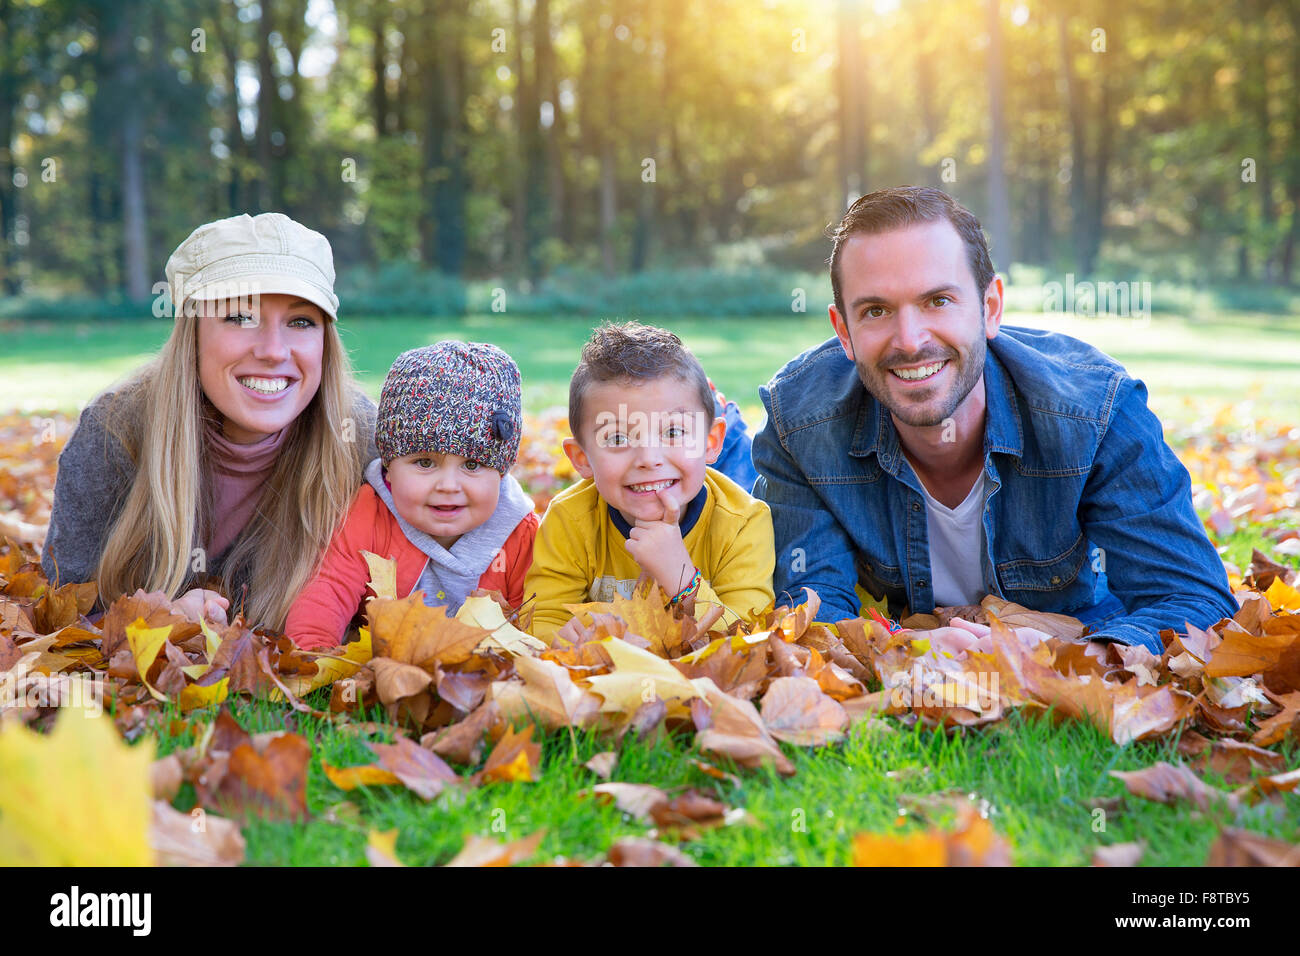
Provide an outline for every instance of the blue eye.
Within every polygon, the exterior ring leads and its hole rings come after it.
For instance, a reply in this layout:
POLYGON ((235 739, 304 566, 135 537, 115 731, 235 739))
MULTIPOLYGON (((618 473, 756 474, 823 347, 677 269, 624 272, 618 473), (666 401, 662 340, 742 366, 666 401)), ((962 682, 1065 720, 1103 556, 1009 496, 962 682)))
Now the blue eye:
POLYGON ((314 328, 318 323, 312 318, 308 316, 297 316, 291 320, 290 325, 295 327, 304 328, 314 328), (301 322, 306 324, 300 325, 296 324, 301 322))
POLYGON ((237 323, 241 327, 248 327, 257 325, 257 319, 249 313, 234 313, 225 317, 224 321, 237 323))

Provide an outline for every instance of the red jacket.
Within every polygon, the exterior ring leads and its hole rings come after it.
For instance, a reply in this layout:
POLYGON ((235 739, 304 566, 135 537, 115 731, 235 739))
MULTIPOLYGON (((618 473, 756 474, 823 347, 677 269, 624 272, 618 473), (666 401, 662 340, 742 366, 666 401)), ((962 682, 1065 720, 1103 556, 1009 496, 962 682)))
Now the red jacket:
MULTIPOLYGON (((396 585, 398 596, 408 596, 414 589, 429 558, 404 535, 395 517, 370 485, 362 485, 343 525, 334 535, 326 551, 321 568, 290 607, 285 633, 304 650, 338 645, 345 635, 349 624, 361 608, 371 575, 361 550, 396 560, 396 585)), ((532 560, 533 544, 540 518, 531 512, 522 519, 503 544, 500 555, 479 578, 478 587, 500 591, 513 607, 523 603, 525 577, 532 560)))

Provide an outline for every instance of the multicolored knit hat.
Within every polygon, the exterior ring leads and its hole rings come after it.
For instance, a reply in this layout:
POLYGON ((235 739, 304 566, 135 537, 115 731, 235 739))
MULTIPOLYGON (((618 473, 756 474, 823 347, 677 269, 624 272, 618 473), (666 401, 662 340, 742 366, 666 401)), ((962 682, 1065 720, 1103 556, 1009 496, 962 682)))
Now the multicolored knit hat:
POLYGON ((396 359, 382 389, 375 431, 376 446, 384 463, 419 451, 460 455, 506 474, 516 461, 522 428, 521 377, 516 363, 502 350, 490 344, 445 341, 405 352, 396 359))

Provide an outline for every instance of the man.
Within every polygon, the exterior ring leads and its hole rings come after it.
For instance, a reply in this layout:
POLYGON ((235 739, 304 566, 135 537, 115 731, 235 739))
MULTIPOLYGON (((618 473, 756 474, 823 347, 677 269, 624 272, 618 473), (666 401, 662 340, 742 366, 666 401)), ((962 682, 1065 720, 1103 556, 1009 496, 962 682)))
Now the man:
POLYGON ((771 505, 777 554, 774 583, 779 602, 801 601, 804 586, 821 596, 819 619, 833 621, 860 616, 859 585, 896 614, 975 604, 989 592, 1038 610, 1076 615, 1100 638, 1162 650, 1159 630, 1207 626, 1237 610, 1221 562, 1193 509, 1188 473, 1163 441, 1161 424, 1146 405, 1146 389, 1111 358, 1084 343, 1057 333, 1001 326, 1003 290, 976 217, 939 189, 904 187, 873 192, 856 201, 837 227, 830 264, 835 303, 828 309, 836 337, 794 358, 760 391, 769 419, 753 443, 757 495, 771 505))

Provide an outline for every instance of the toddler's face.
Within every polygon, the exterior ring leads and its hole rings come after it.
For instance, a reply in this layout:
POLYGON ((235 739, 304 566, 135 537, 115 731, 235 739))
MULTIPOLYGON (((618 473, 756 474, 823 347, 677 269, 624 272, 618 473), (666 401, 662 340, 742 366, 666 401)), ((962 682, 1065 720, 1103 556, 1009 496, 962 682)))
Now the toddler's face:
POLYGON ((484 523, 494 512, 498 502, 502 476, 499 471, 460 456, 434 452, 422 452, 404 456, 389 463, 386 474, 397 511, 409 524, 431 536, 444 548, 449 549, 460 536, 484 523))
POLYGON ((724 421, 701 409, 691 387, 670 375, 652 381, 629 383, 611 382, 592 385, 584 397, 584 418, 577 439, 565 440, 565 450, 580 476, 593 479, 602 498, 619 511, 627 522, 663 520, 665 496, 684 506, 696 496, 703 485, 706 465, 715 462, 721 450, 725 429, 724 421))

